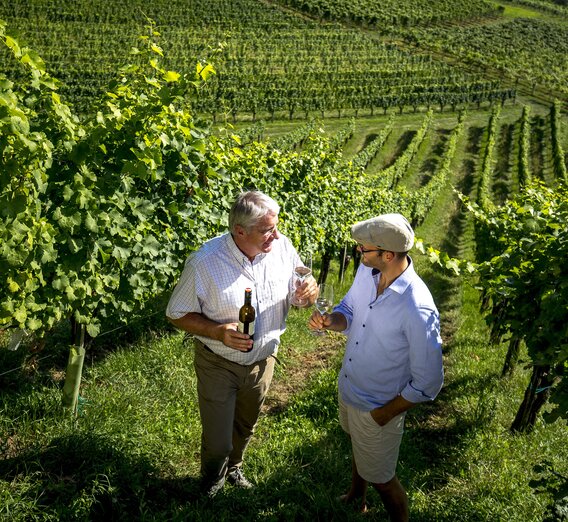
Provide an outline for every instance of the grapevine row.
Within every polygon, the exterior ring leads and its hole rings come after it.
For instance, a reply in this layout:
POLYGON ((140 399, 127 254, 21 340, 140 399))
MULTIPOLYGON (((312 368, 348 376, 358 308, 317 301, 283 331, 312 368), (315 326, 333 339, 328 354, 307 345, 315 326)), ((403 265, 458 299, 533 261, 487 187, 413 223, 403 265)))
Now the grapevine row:
POLYGON ((564 156, 564 152, 561 144, 560 121, 561 110, 560 103, 557 99, 551 107, 550 113, 551 129, 552 152, 554 173, 556 178, 561 181, 567 181, 567 171, 564 156))
POLYGON ((433 120, 433 112, 430 110, 425 116, 421 125, 410 143, 403 153, 392 165, 381 171, 376 175, 379 185, 388 189, 396 187, 400 179, 404 176, 419 148, 427 134, 433 120))
POLYGON ((307 139, 314 131, 316 127, 316 122, 313 120, 305 124, 296 128, 295 130, 271 141, 269 145, 271 148, 283 151, 290 151, 297 147, 303 146, 307 139))
POLYGON ((438 171, 432 176, 426 185, 415 192, 413 196, 412 221, 415 226, 419 225, 424 220, 437 197, 441 191, 446 185, 451 172, 450 168, 456 152, 458 142, 463 132, 464 127, 465 113, 461 112, 457 123, 448 140, 448 146, 442 158, 441 164, 438 171))
POLYGON ((521 120, 519 142, 518 169, 519 185, 522 187, 530 183, 532 177, 530 169, 529 155, 530 153, 530 118, 531 110, 529 105, 524 105, 521 120))
POLYGON ((522 19, 510 20, 504 19, 501 23, 468 27, 434 28, 413 28, 408 30, 404 37, 410 42, 437 52, 453 55, 463 63, 469 64, 482 68, 492 67, 500 76, 507 75, 519 81, 525 82, 534 89, 537 84, 545 86, 547 91, 554 90, 562 97, 568 96, 568 29, 564 23, 538 19, 522 19))
MULTIPOLYGON (((568 10, 565 6, 559 5, 555 3, 539 0, 514 0, 514 3, 520 4, 532 8, 542 11, 550 12, 550 13, 563 16, 568 16, 568 10)), ((511 0, 506 0, 507 2, 512 3, 511 0)))
POLYGON ((398 1, 390 0, 372 3, 360 0, 278 0, 283 4, 299 9, 319 18, 346 21, 364 24, 381 28, 387 24, 407 26, 408 25, 425 25, 450 20, 464 20, 477 17, 481 15, 489 15, 499 11, 487 2, 476 0, 469 2, 461 0, 454 1, 436 0, 418 4, 409 0, 398 1))
POLYGON ((366 170, 383 146, 388 137, 391 133, 394 121, 394 117, 392 114, 391 116, 386 124, 376 137, 361 151, 352 159, 352 165, 354 169, 362 168, 366 170))
POLYGON ((486 143, 485 149, 481 166, 477 195, 477 202, 482 209, 486 209, 491 203, 491 188, 494 150, 495 146, 501 107, 496 105, 492 111, 487 130, 486 143))
POLYGON ((349 124, 340 129, 331 140, 329 144, 329 150, 334 151, 341 150, 353 135, 355 130, 355 120, 351 118, 349 124))
MULTIPOLYGON (((451 67, 428 56, 416 56, 361 33, 332 25, 321 25, 251 0, 234 0, 230 2, 192 0, 190 4, 176 0, 166 5, 162 0, 147 10, 137 1, 124 6, 110 2, 88 8, 79 0, 58 10, 53 2, 35 0, 24 6, 20 0, 0 6, 0 18, 4 17, 21 30, 46 58, 52 75, 64 81, 61 94, 82 112, 89 112, 91 106, 104 92, 105 87, 115 74, 115 64, 130 61, 127 52, 135 43, 143 22, 142 13, 155 19, 162 32, 162 47, 169 58, 169 66, 189 74, 196 60, 210 57, 218 73, 195 101, 194 111, 218 117, 224 115, 271 118, 302 113, 307 117, 314 113, 374 111, 380 109, 431 106, 444 107, 514 98, 514 91, 501 88, 498 82, 490 82, 451 67), (31 27, 42 27, 37 31, 29 32, 31 27)), ((11 62, 0 55, 0 62, 11 77, 18 72, 11 62)))
POLYGON ((241 130, 237 133, 240 141, 240 145, 245 145, 250 143, 254 141, 262 141, 264 134, 266 125, 264 121, 259 121, 241 130))

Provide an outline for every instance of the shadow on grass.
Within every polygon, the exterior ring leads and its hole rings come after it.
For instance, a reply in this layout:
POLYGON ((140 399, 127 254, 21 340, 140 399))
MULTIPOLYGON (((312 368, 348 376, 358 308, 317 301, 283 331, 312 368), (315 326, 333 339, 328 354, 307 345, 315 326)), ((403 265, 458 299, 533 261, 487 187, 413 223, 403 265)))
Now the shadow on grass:
POLYGON ((16 488, 24 476, 31 479, 19 494, 18 507, 9 506, 15 516, 27 506, 38 506, 46 515, 57 516, 59 520, 110 520, 127 519, 123 515, 139 515, 143 506, 171 503, 171 495, 156 477, 159 472, 142 456, 133 457, 115 448, 112 443, 101 436, 92 434, 78 434, 51 439, 48 448, 33 449, 12 458, 0 460, 0 477, 16 488))
MULTIPOLYGON (((430 289, 440 312, 442 324, 442 332, 446 348, 452 344, 447 342, 452 339, 459 326, 454 320, 461 305, 459 299, 460 293, 459 288, 462 283, 460 276, 456 276, 451 273, 435 268, 426 268, 419 273, 430 289)), ((462 240, 467 224, 467 217, 459 202, 449 216, 446 235, 439 244, 440 250, 452 257, 460 257, 462 250, 462 240)), ((464 160, 460 172, 461 173, 456 185, 457 190, 467 196, 471 196, 474 185, 475 163, 470 160, 464 160)))
MULTIPOLYGON (((70 322, 66 320, 61 322, 49 334, 39 349, 36 342, 24 343, 15 351, 0 349, 0 390, 5 389, 12 393, 27 394, 39 386, 48 386, 58 382, 63 386, 72 340, 70 322)), ((98 338, 87 340, 83 374, 92 365, 102 361, 110 353, 119 347, 122 349, 176 330, 165 318, 165 309, 169 294, 158 297, 149 303, 145 311, 136 316, 127 324, 118 324, 114 321, 103 321, 102 332, 98 338)))
POLYGON ((371 133, 367 135, 366 136, 364 142, 358 151, 356 152, 357 154, 361 152, 376 139, 379 135, 380 134, 375 133, 371 133))
POLYGON ((468 139, 466 147, 465 152, 477 156, 481 149, 481 139, 485 130, 485 127, 473 127, 473 126, 468 129, 468 139))
POLYGON ((515 124, 504 124, 501 129, 498 144, 497 161, 493 170, 493 184, 492 191, 494 195, 495 203, 499 205, 503 204, 511 194, 512 188, 511 157, 511 153, 513 146, 513 136, 515 128, 515 124))
MULTIPOLYGON (((350 442, 337 422, 336 368, 313 376, 309 389, 293 399, 287 409, 271 416, 267 428, 269 437, 277 437, 286 426, 313 426, 313 431, 298 444, 283 444, 279 452, 257 445, 255 457, 245 464, 245 472, 254 472, 258 462, 257 474, 263 476, 254 490, 241 490, 228 485, 214 500, 205 499, 200 495, 197 477, 179 476, 156 465, 146 456, 138 454, 131 440, 123 450, 102 434, 89 432, 54 438, 44 447, 32 449, 0 461, 0 478, 14 488, 13 496, 19 495, 18 510, 35 505, 45 516, 65 520, 197 520, 201 521, 306 520, 387 520, 381 502, 375 491, 369 493, 370 512, 363 518, 335 500, 350 486, 351 466, 350 442)), ((471 429, 483 427, 484 417, 455 420, 439 416, 458 396, 470 393, 472 388, 486 387, 490 384, 464 380, 446 386, 435 404, 425 404, 410 412, 400 456, 399 477, 409 492, 418 489, 428 492, 444 486, 445 480, 459 465, 462 439, 471 429), (438 477, 437 482, 428 483, 423 477, 438 477)), ((415 520, 446 520, 432 507, 432 512, 411 516, 415 520)), ((279 448, 273 439, 269 444, 279 448)))
POLYGON ((439 163, 442 156, 445 151, 446 146, 451 129, 438 129, 436 132, 436 141, 429 154, 428 158, 423 163, 420 169, 422 175, 419 186, 424 187, 431 179, 438 169, 439 163))
POLYGON ((385 169, 393 165, 400 156, 402 155, 409 145, 414 137, 418 132, 413 130, 409 130, 404 132, 399 138, 391 154, 385 160, 381 168, 385 169))

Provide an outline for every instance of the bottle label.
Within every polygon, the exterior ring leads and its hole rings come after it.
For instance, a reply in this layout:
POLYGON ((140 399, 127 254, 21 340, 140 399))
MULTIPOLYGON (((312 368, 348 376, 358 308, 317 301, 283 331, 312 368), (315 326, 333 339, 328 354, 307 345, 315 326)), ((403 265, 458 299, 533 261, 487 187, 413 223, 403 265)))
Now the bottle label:
POLYGON ((237 330, 242 333, 248 334, 251 338, 254 336, 255 330, 255 321, 250 322, 246 323, 243 323, 239 321, 237 330))

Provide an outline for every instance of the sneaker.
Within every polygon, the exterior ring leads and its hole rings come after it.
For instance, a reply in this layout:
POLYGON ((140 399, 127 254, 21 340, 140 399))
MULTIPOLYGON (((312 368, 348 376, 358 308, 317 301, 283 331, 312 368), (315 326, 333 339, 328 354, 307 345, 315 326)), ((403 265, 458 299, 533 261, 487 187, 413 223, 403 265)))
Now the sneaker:
POLYGON ((253 488, 253 484, 245 477, 240 467, 230 469, 226 476, 227 481, 231 484, 235 486, 247 489, 253 488))
POLYGON ((211 499, 215 497, 223 488, 225 483, 225 479, 223 478, 213 483, 205 484, 202 486, 202 490, 205 496, 211 499))

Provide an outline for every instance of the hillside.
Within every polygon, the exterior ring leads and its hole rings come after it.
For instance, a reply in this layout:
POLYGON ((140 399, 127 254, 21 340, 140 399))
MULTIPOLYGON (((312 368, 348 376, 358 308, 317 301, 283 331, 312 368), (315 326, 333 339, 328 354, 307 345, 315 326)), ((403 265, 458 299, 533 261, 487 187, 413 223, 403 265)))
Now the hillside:
MULTIPOLYGON (((0 171, 0 520, 17 521, 105 520, 208 521, 361 520, 359 515, 336 501, 351 481, 350 446, 337 420, 337 376, 346 338, 337 332, 317 339, 306 326, 311 309, 291 310, 271 391, 247 455, 246 472, 258 487, 248 492, 229 487, 211 503, 199 495, 200 425, 193 354, 188 338, 165 323, 164 308, 189 253, 205 240, 226 231, 228 208, 238 190, 255 187, 273 196, 281 205, 279 229, 313 265, 315 274, 335 286, 336 301, 349 289, 357 254, 349 233, 352 223, 385 212, 402 212, 413 223, 418 241, 411 253, 416 269, 431 290, 441 317, 445 383, 437 400, 409 411, 397 473, 409 494, 412 521, 562 521, 568 484, 566 337, 568 229, 568 134, 565 107, 566 52, 564 8, 550 1, 350 0, 135 0, 128 2, 93 0, 17 0, 0 3, 0 8, 0 171)), ((368 519, 386 519, 378 494, 370 494, 368 519)))
MULTIPOLYGON (((334 112, 354 111, 368 114, 393 107, 404 109, 436 105, 442 108, 509 100, 515 96, 514 85, 501 83, 499 78, 485 78, 482 73, 470 71, 456 63, 450 64, 434 56, 392 43, 392 35, 408 26, 382 24, 376 29, 361 32, 355 23, 349 27, 330 20, 332 13, 324 20, 272 4, 248 0, 201 2, 155 2, 150 5, 142 1, 132 3, 79 1, 69 4, 62 10, 54 3, 43 1, 26 2, 22 0, 0 5, 0 17, 43 57, 51 74, 62 81, 62 91, 82 112, 103 93, 106 84, 117 75, 116 65, 128 62, 130 49, 137 45, 139 35, 145 34, 148 17, 154 21, 161 35, 160 44, 175 70, 189 73, 196 59, 211 59, 218 73, 198 101, 197 110, 208 114, 280 118, 318 114, 324 117, 334 112), (383 34, 390 31, 391 35, 384 41, 383 34)), ((498 16, 498 11, 485 2, 478 2, 485 7, 481 11, 471 3, 456 4, 437 18, 444 21, 479 19, 479 15, 498 16)), ((416 11, 410 5, 400 4, 397 9, 409 13, 416 11)), ((4 54, 7 72, 17 73, 4 54)))

